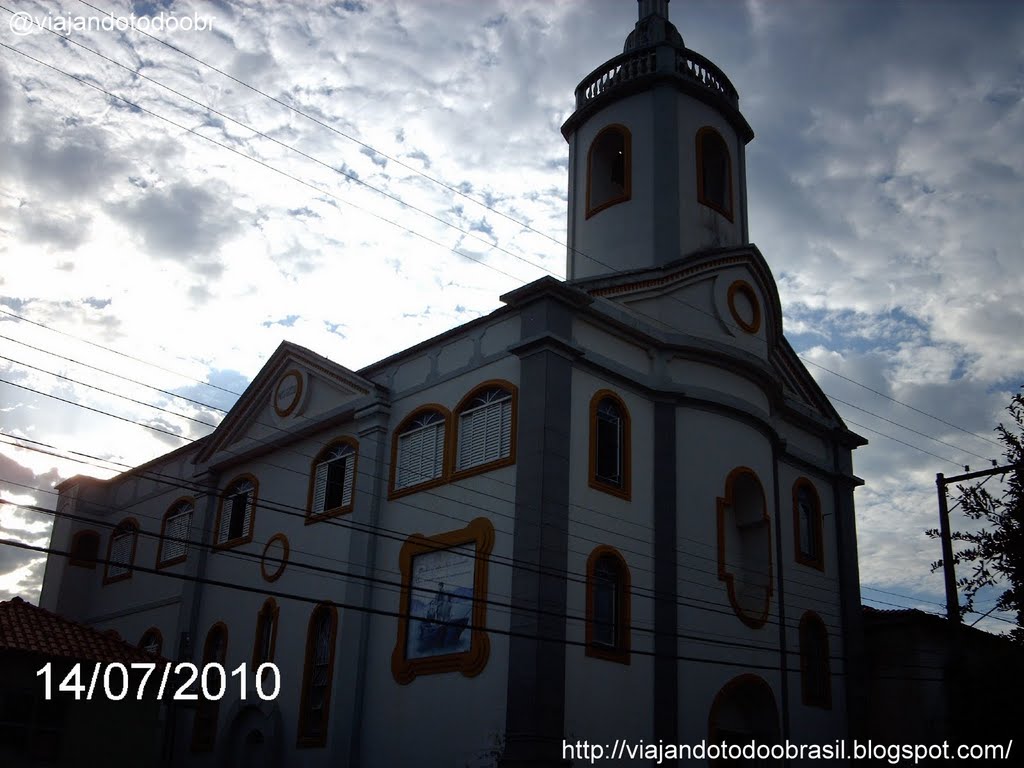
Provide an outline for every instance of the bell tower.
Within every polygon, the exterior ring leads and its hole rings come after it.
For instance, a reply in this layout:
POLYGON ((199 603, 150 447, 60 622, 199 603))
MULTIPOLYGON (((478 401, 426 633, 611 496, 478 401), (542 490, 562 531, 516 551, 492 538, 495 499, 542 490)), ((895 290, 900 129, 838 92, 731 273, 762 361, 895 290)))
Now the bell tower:
POLYGON ((723 72, 710 61, 685 46, 682 36, 668 18, 669 0, 638 0, 638 22, 626 38, 623 53, 605 62, 582 80, 575 90, 576 109, 560 129, 569 144, 568 235, 567 279, 575 280, 658 266, 710 249, 737 246, 748 243, 745 168, 745 147, 754 134, 739 110, 737 92, 723 72))

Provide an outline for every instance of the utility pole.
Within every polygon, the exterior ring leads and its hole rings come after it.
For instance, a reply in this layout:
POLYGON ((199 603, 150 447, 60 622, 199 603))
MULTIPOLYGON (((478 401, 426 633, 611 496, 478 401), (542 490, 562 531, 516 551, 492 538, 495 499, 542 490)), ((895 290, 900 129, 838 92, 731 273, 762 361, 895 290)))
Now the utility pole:
POLYGON ((956 483, 997 474, 1004 474, 1015 469, 1020 470, 1021 464, 1012 464, 1000 467, 996 466, 989 469, 972 472, 946 478, 943 473, 937 473, 936 480, 939 508, 939 529, 940 533, 947 608, 947 618, 951 621, 962 622, 959 604, 953 557, 953 553, 947 496, 947 486, 951 483, 956 483))

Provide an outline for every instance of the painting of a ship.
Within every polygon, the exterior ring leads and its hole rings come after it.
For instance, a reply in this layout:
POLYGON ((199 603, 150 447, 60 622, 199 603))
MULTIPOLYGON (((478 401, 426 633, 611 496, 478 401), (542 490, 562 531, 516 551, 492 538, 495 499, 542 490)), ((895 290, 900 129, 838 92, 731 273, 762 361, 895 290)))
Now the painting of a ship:
POLYGON ((413 564, 413 592, 410 605, 410 628, 407 651, 408 658, 420 658, 469 651, 472 635, 469 628, 472 607, 474 562, 472 548, 454 547, 446 550, 425 553, 416 557, 413 564))

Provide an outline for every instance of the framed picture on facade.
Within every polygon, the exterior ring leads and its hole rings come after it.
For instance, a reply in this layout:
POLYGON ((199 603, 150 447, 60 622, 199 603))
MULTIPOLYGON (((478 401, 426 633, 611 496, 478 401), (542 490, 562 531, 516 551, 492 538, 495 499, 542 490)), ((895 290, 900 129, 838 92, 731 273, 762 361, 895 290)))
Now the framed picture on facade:
POLYGON ((489 654, 489 642, 486 630, 487 566, 494 539, 493 525, 485 518, 476 518, 464 528, 430 537, 414 534, 404 544, 399 555, 402 580, 398 634, 392 657, 392 669, 395 680, 401 684, 408 684, 418 675, 458 671, 467 676, 475 676, 485 668, 489 654))

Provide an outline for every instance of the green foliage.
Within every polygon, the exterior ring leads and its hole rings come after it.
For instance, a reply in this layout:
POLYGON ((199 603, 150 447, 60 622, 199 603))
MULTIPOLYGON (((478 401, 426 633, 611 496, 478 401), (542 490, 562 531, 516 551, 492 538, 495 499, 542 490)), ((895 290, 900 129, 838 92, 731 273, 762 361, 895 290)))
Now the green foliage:
MULTIPOLYGON (((1017 614, 1017 625, 1012 634, 1016 641, 1024 643, 1024 386, 1022 392, 1014 395, 1007 409, 1013 421, 1009 427, 1001 423, 996 430, 1000 440, 1005 446, 1006 464, 1015 466, 1005 475, 1005 492, 997 496, 984 487, 984 481, 970 486, 958 486, 960 508, 969 519, 982 522, 982 527, 974 532, 956 531, 952 533, 952 540, 960 546, 954 550, 954 565, 971 567, 970 575, 961 577, 957 583, 965 599, 962 611, 973 610, 975 597, 982 588, 999 585, 1009 585, 998 598, 996 609, 1017 614)), ((938 530, 932 529, 925 533, 934 538, 939 536, 938 530)), ((933 571, 943 566, 941 559, 932 565, 933 571)))

